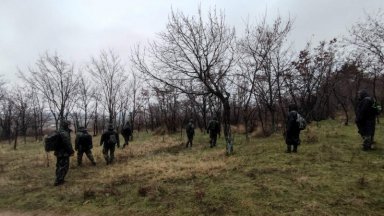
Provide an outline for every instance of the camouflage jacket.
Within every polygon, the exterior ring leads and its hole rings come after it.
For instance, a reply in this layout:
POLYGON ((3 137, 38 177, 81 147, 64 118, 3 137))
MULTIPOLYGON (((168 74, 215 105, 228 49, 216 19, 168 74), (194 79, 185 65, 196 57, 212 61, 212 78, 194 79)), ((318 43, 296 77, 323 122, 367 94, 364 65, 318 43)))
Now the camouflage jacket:
POLYGON ((208 125, 208 126, 207 130, 209 134, 219 134, 220 132, 220 125, 218 121, 216 120, 211 120, 208 125))
POLYGON ((59 132, 61 136, 61 141, 54 153, 56 157, 68 157, 72 155, 73 155, 74 151, 71 143, 70 132, 69 130, 66 130, 62 128, 59 131, 59 132))
POLYGON ((85 151, 89 150, 93 148, 92 137, 88 133, 83 131, 79 131, 76 135, 75 142, 75 150, 78 150, 85 151))
POLYGON ((108 141, 110 137, 110 135, 115 135, 115 136, 117 143, 114 145, 118 145, 116 146, 120 147, 120 141, 119 136, 115 131, 111 131, 109 130, 105 132, 104 132, 101 137, 100 141, 100 145, 105 145, 103 146, 107 148, 112 147, 108 142, 108 141))
POLYGON ((194 124, 190 122, 189 122, 186 127, 186 132, 188 136, 194 136, 194 132, 195 134, 194 129, 194 124))

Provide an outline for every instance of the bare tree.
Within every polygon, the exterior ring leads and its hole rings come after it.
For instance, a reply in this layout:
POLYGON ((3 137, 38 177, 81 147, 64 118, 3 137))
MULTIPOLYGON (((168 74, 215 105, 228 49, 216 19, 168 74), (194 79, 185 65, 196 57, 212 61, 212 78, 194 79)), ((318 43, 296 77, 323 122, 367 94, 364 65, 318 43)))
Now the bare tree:
POLYGON ((49 116, 46 112, 46 105, 42 97, 36 90, 36 89, 31 88, 30 93, 31 106, 33 119, 32 122, 32 128, 34 133, 35 139, 36 140, 41 140, 43 135, 43 128, 46 123, 50 120, 49 116))
POLYGON ((98 58, 92 58, 91 62, 88 66, 88 70, 93 77, 96 83, 102 92, 101 97, 101 101, 105 108, 108 112, 109 116, 109 123, 116 123, 116 115, 118 103, 118 94, 120 90, 124 84, 127 78, 125 74, 125 70, 119 56, 111 50, 107 51, 101 51, 101 52, 98 58))
POLYGON ((204 20, 200 9, 197 17, 190 17, 185 15, 181 12, 176 12, 172 11, 165 31, 158 33, 159 40, 150 43, 147 52, 142 50, 138 47, 135 49, 131 59, 135 68, 151 79, 157 82, 163 83, 185 94, 208 95, 213 95, 221 101, 224 111, 223 115, 224 127, 224 133, 227 143, 232 144, 232 137, 229 119, 230 115, 229 90, 229 84, 228 79, 233 67, 236 63, 234 46, 235 38, 235 31, 226 25, 224 15, 217 14, 215 10, 208 13, 208 20, 204 20))
POLYGON ((335 98, 337 102, 341 107, 343 111, 345 116, 345 120, 344 124, 348 126, 350 118, 349 112, 352 108, 353 111, 357 102, 357 93, 360 88, 361 83, 364 77, 363 73, 358 67, 356 62, 347 62, 338 70, 337 70, 334 76, 334 85, 332 90, 335 98))
POLYGON ((15 87, 15 88, 12 92, 11 98, 12 96, 15 109, 15 113, 13 121, 14 121, 14 130, 15 134, 14 147, 15 151, 16 149, 19 133, 20 132, 23 137, 24 141, 25 144, 26 142, 27 130, 29 126, 30 119, 27 119, 32 115, 29 115, 30 107, 30 102, 28 92, 23 92, 20 87, 15 87))
POLYGON ((72 109, 76 100, 76 95, 79 81, 74 71, 74 66, 65 62, 57 54, 51 55, 47 53, 36 61, 36 69, 32 68, 29 68, 29 74, 19 71, 20 77, 33 88, 43 95, 47 102, 50 110, 55 120, 56 128, 58 128, 58 121, 67 118, 70 110, 72 109))
POLYGON ((357 56, 363 57, 364 60, 361 65, 365 72, 367 72, 372 77, 371 81, 372 81, 373 88, 372 90, 374 99, 378 101, 377 94, 377 82, 379 78, 383 75, 384 63, 384 23, 383 19, 384 17, 384 13, 382 9, 379 9, 377 13, 373 15, 367 13, 365 19, 356 23, 350 28, 349 33, 349 37, 345 38, 347 43, 352 46, 354 52, 357 53, 357 56))
POLYGON ((287 59, 289 47, 284 47, 287 36, 292 27, 292 20, 283 21, 280 16, 275 19, 272 25, 267 24, 266 14, 259 24, 253 25, 247 24, 244 37, 239 40, 238 45, 238 50, 241 56, 239 63, 240 66, 238 87, 249 93, 243 96, 244 102, 243 111, 246 115, 243 117, 247 128, 249 116, 253 114, 249 112, 249 105, 253 94, 257 94, 260 100, 267 108, 271 117, 271 129, 275 132, 276 118, 276 105, 277 99, 281 104, 282 78, 284 73, 289 67, 287 59))
POLYGON ((140 85, 140 80, 138 75, 137 72, 133 71, 132 74, 132 79, 130 93, 130 98, 132 102, 132 110, 130 113, 130 121, 131 125, 132 133, 131 139, 133 139, 133 131, 135 127, 135 120, 137 116, 139 110, 141 106, 142 102, 138 96, 139 96, 139 90, 142 85, 140 85))
POLYGON ((360 21, 351 27, 350 31, 350 37, 346 40, 356 48, 362 50, 362 52, 368 52, 374 56, 383 66, 384 62, 384 12, 380 9, 374 17, 366 13, 366 18, 364 21, 360 21))
POLYGON ((311 121, 314 120, 319 121, 329 116, 330 106, 330 97, 333 93, 332 90, 335 83, 331 83, 335 79, 331 79, 336 69, 335 57, 336 55, 335 45, 337 40, 333 39, 328 42, 321 41, 318 46, 312 49, 309 42, 307 46, 304 50, 300 51, 298 58, 292 62, 294 69, 285 75, 285 83, 292 98, 297 104, 300 104, 301 109, 307 120, 311 121))
POLYGON ((95 90, 90 81, 86 76, 85 78, 85 74, 81 73, 79 77, 79 82, 78 99, 77 104, 78 108, 83 112, 80 113, 82 121, 81 125, 85 127, 88 127, 89 122, 93 117, 93 113, 91 112, 92 108, 92 99, 94 98, 94 94, 95 90))

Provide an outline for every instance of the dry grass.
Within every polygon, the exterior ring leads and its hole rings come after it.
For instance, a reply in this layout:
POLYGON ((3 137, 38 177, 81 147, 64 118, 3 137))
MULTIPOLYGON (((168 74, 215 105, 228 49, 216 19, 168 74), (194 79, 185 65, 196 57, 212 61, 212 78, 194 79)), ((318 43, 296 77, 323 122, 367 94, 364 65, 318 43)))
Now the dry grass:
POLYGON ((247 143, 243 135, 235 135, 235 155, 226 156, 222 138, 219 139, 218 148, 208 148, 208 135, 198 133, 192 149, 185 149, 184 145, 186 137, 181 138, 180 134, 170 135, 153 135, 144 133, 136 134, 135 139, 127 148, 116 150, 116 163, 110 166, 105 165, 98 142, 100 137, 95 137, 93 153, 97 161, 97 167, 91 166, 90 162, 84 157, 84 167, 77 167, 75 157, 71 158, 70 170, 66 178, 67 183, 60 187, 53 187, 55 158, 49 153, 49 167, 47 167, 47 156, 44 152, 41 143, 30 142, 19 145, 19 150, 15 151, 7 144, 0 144, 0 214, 21 215, 204 215, 382 215, 384 207, 382 195, 384 190, 382 135, 377 134, 378 150, 370 152, 361 152, 359 144, 361 140, 357 135, 353 126, 343 127, 335 121, 326 121, 316 125, 310 125, 302 135, 303 141, 298 154, 286 154, 283 137, 278 134, 265 138, 252 139, 247 143))

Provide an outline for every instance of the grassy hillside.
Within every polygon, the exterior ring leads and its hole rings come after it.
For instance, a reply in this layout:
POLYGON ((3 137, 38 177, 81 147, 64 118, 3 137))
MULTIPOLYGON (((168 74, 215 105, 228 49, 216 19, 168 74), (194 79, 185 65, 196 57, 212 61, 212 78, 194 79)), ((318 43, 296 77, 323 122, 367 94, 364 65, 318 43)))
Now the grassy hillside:
MULTIPOLYGON (((212 149, 208 148, 208 135, 198 134, 192 149, 185 149, 179 134, 168 136, 154 136, 144 133, 137 134, 134 142, 125 150, 117 149, 117 162, 111 166, 106 166, 101 153, 101 148, 96 144, 93 151, 98 164, 94 168, 85 157, 84 164, 80 169, 76 165, 76 158, 72 157, 66 185, 53 188, 55 157, 49 153, 49 167, 47 167, 47 157, 40 143, 31 142, 19 145, 19 149, 15 151, 6 143, 0 144, 0 212, 47 215, 279 215, 384 215, 384 177, 383 128, 380 124, 377 129, 377 150, 368 152, 361 151, 360 140, 354 125, 345 126, 335 121, 324 121, 317 124, 312 124, 301 135, 303 141, 298 154, 285 154, 285 145, 280 133, 268 138, 252 139, 247 143, 242 135, 236 135, 235 140, 235 154, 229 157, 225 156, 222 137, 217 148, 212 149)), ((93 141, 98 144, 99 136, 93 141)))

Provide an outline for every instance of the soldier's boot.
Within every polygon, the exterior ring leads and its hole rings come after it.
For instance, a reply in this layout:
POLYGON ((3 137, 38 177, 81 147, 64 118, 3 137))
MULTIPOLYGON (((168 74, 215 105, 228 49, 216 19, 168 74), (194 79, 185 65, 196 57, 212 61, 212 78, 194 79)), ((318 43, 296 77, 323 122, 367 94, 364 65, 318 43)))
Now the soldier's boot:
POLYGON ((297 148, 298 146, 297 145, 293 145, 293 151, 291 152, 297 153, 297 148))
POLYGON ((106 163, 106 165, 109 165, 110 164, 110 160, 108 155, 106 155, 104 156, 106 163))
POLYGON ((90 152, 86 152, 88 153, 86 154, 88 158, 91 162, 94 167, 96 164, 96 163, 91 151, 88 151, 90 152))
POLYGON ((291 153, 291 145, 287 145, 287 148, 286 153, 291 153))
POLYGON ((112 164, 114 161, 114 154, 111 154, 109 160, 110 158, 109 163, 110 164, 112 164))
POLYGON ((371 140, 370 136, 364 136, 363 139, 364 139, 363 144, 363 151, 367 151, 371 149, 371 140))
POLYGON ((106 165, 110 164, 109 163, 109 159, 108 150, 104 148, 103 151, 103 155, 106 162, 106 165))
POLYGON ((54 186, 58 186, 64 184, 64 181, 55 181, 54 184, 54 186))
POLYGON ((213 148, 213 140, 211 138, 210 143, 210 148, 213 148))
POLYGON ((80 166, 82 165, 82 153, 81 155, 79 151, 78 153, 77 158, 77 165, 80 166))

